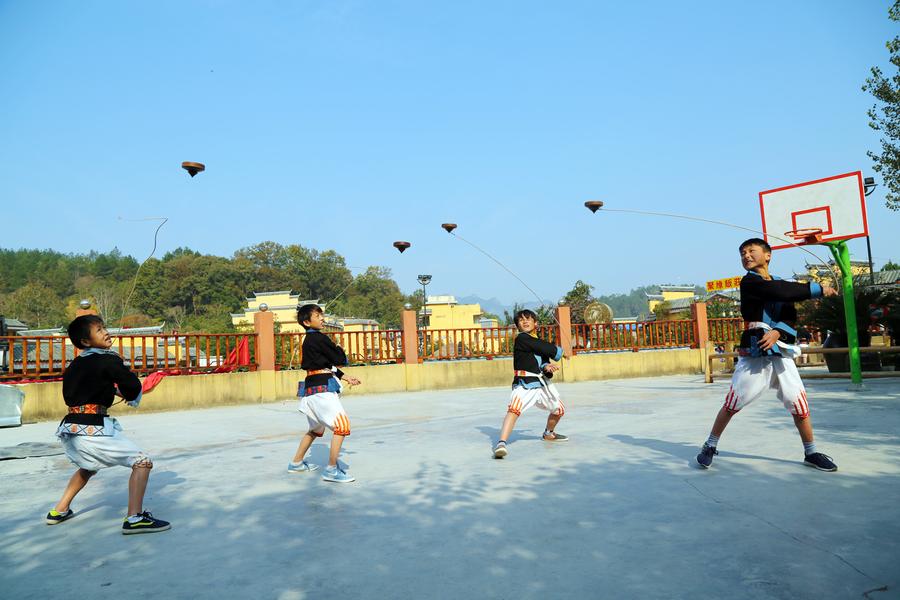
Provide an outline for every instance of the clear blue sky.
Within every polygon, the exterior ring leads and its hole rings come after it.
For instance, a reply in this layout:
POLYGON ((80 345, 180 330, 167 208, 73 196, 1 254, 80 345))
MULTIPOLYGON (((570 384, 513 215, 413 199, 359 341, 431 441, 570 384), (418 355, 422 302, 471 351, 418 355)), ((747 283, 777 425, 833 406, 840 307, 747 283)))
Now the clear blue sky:
MULTIPOLYGON (((0 247, 53 248, 67 253, 117 248, 142 260, 151 250, 154 223, 128 223, 118 219, 167 215, 157 256, 180 245, 228 257, 238 248, 266 240, 339 251, 352 266, 386 265, 406 292, 422 271, 435 276, 428 292, 528 300, 531 294, 498 267, 440 229, 440 222, 457 221, 460 234, 491 251, 547 299, 559 298, 579 278, 595 285, 597 293, 622 292, 644 283, 693 282, 740 274, 736 247, 746 234, 722 227, 626 215, 590 215, 581 204, 599 198, 612 207, 675 211, 759 228, 758 191, 855 170, 873 174, 865 151, 877 148, 877 137, 866 125, 871 98, 860 89, 872 65, 888 65, 885 44, 899 28, 887 19, 888 2, 546 2, 296 1, 33 2, 0 0, 0 192, 5 218, 0 247), (206 162, 207 171, 191 180, 179 166, 182 160, 206 162), (414 246, 401 256, 390 244, 407 239, 414 246)), ((884 209, 882 188, 868 198, 874 262, 900 261, 900 214, 884 209)), ((801 270, 808 256, 792 249, 776 254, 773 272, 801 270)), ((865 242, 852 241, 853 258, 865 258, 865 242)))

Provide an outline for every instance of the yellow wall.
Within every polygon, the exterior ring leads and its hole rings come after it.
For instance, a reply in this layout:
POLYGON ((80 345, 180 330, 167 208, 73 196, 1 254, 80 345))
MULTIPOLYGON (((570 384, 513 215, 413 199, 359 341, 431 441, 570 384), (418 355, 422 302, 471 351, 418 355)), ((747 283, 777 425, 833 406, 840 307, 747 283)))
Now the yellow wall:
POLYGON ((270 311, 274 316, 276 327, 282 332, 287 333, 304 331, 297 322, 296 317, 298 296, 286 291, 280 294, 262 295, 247 299, 247 306, 242 317, 232 316, 232 323, 238 331, 252 331, 254 327, 253 316, 259 309, 260 304, 264 303, 268 305, 270 311))
MULTIPOLYGON (((305 329, 297 322, 297 305, 299 296, 288 292, 257 296, 253 298, 247 298, 247 305, 242 316, 232 316, 232 323, 238 331, 250 331, 254 330, 253 316, 259 309, 260 304, 264 303, 268 305, 268 310, 273 314, 277 331, 284 333, 304 333, 305 329)), ((352 318, 346 317, 336 317, 332 315, 326 315, 326 330, 337 329, 347 332, 353 332, 375 330, 379 329, 379 325, 376 321, 372 324, 362 323, 346 323, 352 318)))
POLYGON ((453 303, 433 304, 429 303, 426 308, 429 315, 429 329, 449 329, 470 328, 479 327, 478 320, 482 314, 482 310, 479 304, 457 304, 453 303))
POLYGON ((663 302, 667 302, 683 298, 694 298, 694 291, 675 291, 662 289, 660 293, 663 297, 663 301, 657 300, 648 300, 648 309, 651 314, 657 306, 663 302))
MULTIPOLYGON (((266 402, 295 397, 298 383, 305 374, 302 370, 269 371, 166 377, 141 403, 140 412, 147 412, 266 402)), ((345 387, 346 394, 399 393, 409 391, 472 388, 510 385, 512 378, 512 360, 507 358, 493 360, 439 361, 410 365, 405 364, 352 367, 345 372, 362 380, 362 385, 354 388, 345 387)), ((703 372, 702 351, 681 349, 665 351, 581 354, 562 362, 562 368, 555 381, 569 382, 703 372)), ((23 407, 23 421, 58 420, 66 413, 59 382, 22 385, 26 395, 23 407)), ((120 405, 111 410, 112 414, 127 414, 135 409, 120 405)))

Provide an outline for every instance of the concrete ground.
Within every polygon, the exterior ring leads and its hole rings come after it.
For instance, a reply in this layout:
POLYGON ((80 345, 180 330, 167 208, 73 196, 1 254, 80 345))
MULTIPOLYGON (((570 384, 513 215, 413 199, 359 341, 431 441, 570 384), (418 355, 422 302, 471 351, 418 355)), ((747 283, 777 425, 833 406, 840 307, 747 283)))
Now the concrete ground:
MULTIPOLYGON (((545 418, 535 410, 522 417, 506 460, 493 460, 489 453, 504 414, 508 391, 500 388, 345 397, 353 428, 342 457, 358 480, 350 485, 324 483, 317 474, 287 474, 303 422, 293 402, 158 414, 126 414, 121 420, 127 434, 156 459, 145 506, 174 525, 169 533, 124 537, 119 531, 126 504, 128 470, 116 468, 100 472, 74 501, 75 519, 49 528, 42 517, 55 503, 73 469, 63 455, 0 462, 0 591, 2 598, 273 598, 285 600, 335 598, 900 598, 900 383, 873 380, 865 393, 848 393, 846 382, 816 381, 807 386, 819 447, 841 466, 837 473, 823 473, 802 465, 802 446, 791 421, 773 395, 741 412, 724 435, 713 468, 704 472, 691 465, 729 386, 726 378, 707 386, 696 375, 559 385, 569 411, 558 429, 571 437, 570 443, 550 445, 539 439, 545 418)), ((0 446, 53 441, 53 422, 0 430, 0 446)), ((312 460, 323 464, 328 450, 322 441, 313 446, 312 460)))

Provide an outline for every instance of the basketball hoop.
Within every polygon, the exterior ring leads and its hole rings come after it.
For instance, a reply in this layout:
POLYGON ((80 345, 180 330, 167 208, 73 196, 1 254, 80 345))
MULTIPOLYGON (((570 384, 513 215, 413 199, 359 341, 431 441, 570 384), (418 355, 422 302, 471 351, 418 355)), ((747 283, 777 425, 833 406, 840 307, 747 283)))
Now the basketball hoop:
POLYGON ((795 244, 799 245, 812 244, 817 244, 822 242, 822 238, 823 230, 820 228, 804 228, 785 232, 784 236, 789 236, 795 240, 795 244))

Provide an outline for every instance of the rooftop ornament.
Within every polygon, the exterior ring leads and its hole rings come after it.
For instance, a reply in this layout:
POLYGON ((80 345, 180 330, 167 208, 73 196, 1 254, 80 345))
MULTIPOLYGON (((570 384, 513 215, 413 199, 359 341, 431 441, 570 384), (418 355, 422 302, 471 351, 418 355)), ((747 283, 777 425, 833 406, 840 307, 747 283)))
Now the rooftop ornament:
POLYGON ((259 310, 262 312, 264 312, 268 311, 269 306, 265 303, 261 303, 259 306, 259 310))
POLYGON ((396 241, 392 244, 401 254, 407 249, 411 247, 411 243, 404 241, 396 241))
POLYGON ((91 307, 91 303, 90 301, 86 299, 82 299, 79 303, 80 308, 86 310, 90 308, 91 307))

